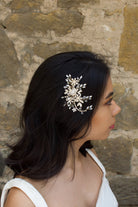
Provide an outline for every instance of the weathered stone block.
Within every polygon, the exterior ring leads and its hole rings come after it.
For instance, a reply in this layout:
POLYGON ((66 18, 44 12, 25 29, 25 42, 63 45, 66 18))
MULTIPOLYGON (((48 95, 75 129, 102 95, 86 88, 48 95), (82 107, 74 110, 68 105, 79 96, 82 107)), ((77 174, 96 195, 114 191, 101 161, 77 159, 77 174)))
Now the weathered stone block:
POLYGON ((120 15, 122 14, 122 9, 114 9, 110 8, 112 9, 104 9, 104 16, 107 17, 111 16, 115 14, 120 15))
POLYGON ((133 92, 130 87, 130 90, 129 90, 122 85, 115 83, 114 85, 115 99, 118 104, 121 108, 121 111, 119 115, 117 115, 116 120, 116 129, 121 129, 128 130, 137 129, 138 123, 138 112, 137 107, 138 103, 137 99, 133 96, 133 92))
POLYGON ((138 138, 134 140, 134 147, 138 149, 138 138))
POLYGON ((124 29, 121 38, 119 56, 119 65, 123 66, 126 71, 130 70, 131 71, 135 73, 138 73, 137 65, 138 65, 138 27, 138 7, 125 7, 124 12, 124 29))
POLYGON ((19 124, 19 111, 20 111, 14 104, 10 104, 6 107, 8 108, 4 108, 3 106, 0 106, 0 115, 1 113, 0 120, 0 129, 10 131, 8 130, 13 130, 14 132, 14 129, 18 128, 19 124))
POLYGON ((131 172, 130 171, 131 165, 131 159, 133 147, 132 140, 122 137, 116 137, 118 138, 104 140, 100 141, 92 141, 92 142, 100 160, 102 161, 107 171, 110 171, 122 174, 131 172))
POLYGON ((25 12, 34 10, 39 9, 41 5, 43 2, 43 0, 38 0, 40 1, 36 0, 28 0, 30 1, 26 0, 22 0, 18 1, 19 0, 14 0, 10 2, 8 6, 13 10, 17 12, 25 12))
POLYGON ((18 74, 19 66, 19 62, 17 58, 16 51, 15 51, 13 43, 11 42, 7 36, 4 31, 0 30, 0 87, 7 87, 5 86, 16 84, 19 79, 18 74))
POLYGON ((0 176, 2 176, 4 169, 5 163, 4 165, 4 160, 0 152, 0 176))
POLYGON ((65 8, 78 7, 80 3, 92 3, 93 4, 98 3, 101 1, 99 0, 74 0, 76 1, 68 0, 57 0, 57 6, 62 7, 60 8, 65 8))
POLYGON ((34 46, 33 51, 35 55, 36 53, 36 55, 45 59, 55 54, 62 52, 75 51, 79 50, 80 51, 84 50, 89 51, 91 50, 91 47, 86 45, 80 44, 78 44, 74 42, 63 43, 55 42, 54 43, 48 44, 38 43, 34 46))
POLYGON ((3 188, 7 181, 12 179, 14 176, 14 174, 12 170, 6 166, 5 167, 3 174, 3 175, 0 179, 0 195, 1 193, 1 192, 3 188))
POLYGON ((120 205, 118 206, 138 206, 138 177, 118 177, 118 176, 111 179, 110 180, 110 184, 112 189, 115 194, 120 205))
POLYGON ((64 35, 71 32, 73 28, 81 28, 83 24, 84 16, 79 12, 75 10, 61 10, 59 9, 47 14, 37 13, 29 13, 21 14, 15 13, 17 14, 12 14, 9 16, 7 18, 4 23, 8 30, 9 31, 15 32, 19 33, 23 35, 33 36, 34 32, 38 32, 47 33, 48 30, 53 30, 59 35, 64 35), (63 20, 64 18, 64 22, 63 20))

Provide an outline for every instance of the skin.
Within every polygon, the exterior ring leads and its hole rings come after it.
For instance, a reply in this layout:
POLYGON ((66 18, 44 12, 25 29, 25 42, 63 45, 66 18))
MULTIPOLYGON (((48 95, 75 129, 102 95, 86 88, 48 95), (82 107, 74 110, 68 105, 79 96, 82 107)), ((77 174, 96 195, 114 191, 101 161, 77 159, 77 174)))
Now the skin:
MULTIPOLYGON (((59 174, 53 177, 46 182, 45 186, 43 182, 33 180, 26 178, 22 178, 34 185, 35 188, 39 191, 46 201, 49 207, 71 207, 69 206, 76 207, 95 207, 102 181, 103 173, 102 171, 92 158, 87 154, 86 158, 79 152, 79 148, 81 147, 83 143, 89 140, 103 140, 107 138, 111 130, 111 126, 115 123, 115 116, 119 113, 121 109, 115 102, 112 98, 111 92, 113 92, 113 88, 111 78, 109 78, 107 82, 106 88, 99 104, 99 106, 92 120, 91 125, 87 133, 84 138, 76 141, 71 144, 74 150, 75 156, 75 169, 74 180, 72 178, 74 171, 74 162, 71 147, 69 147, 67 160, 63 168, 59 174)), ((29 199, 23 192, 16 188, 12 188, 9 193, 4 207, 18 207, 16 206, 25 207, 35 207, 29 199)))
POLYGON ((108 80, 106 89, 103 96, 101 100, 97 111, 92 120, 92 124, 90 130, 89 129, 89 134, 87 137, 87 139, 98 140, 103 140, 107 138, 108 137, 111 130, 110 126, 114 125, 115 123, 115 116, 119 113, 121 109, 120 108, 116 103, 113 99, 112 101, 113 96, 112 91, 113 93, 113 88, 111 78, 108 79, 108 80))

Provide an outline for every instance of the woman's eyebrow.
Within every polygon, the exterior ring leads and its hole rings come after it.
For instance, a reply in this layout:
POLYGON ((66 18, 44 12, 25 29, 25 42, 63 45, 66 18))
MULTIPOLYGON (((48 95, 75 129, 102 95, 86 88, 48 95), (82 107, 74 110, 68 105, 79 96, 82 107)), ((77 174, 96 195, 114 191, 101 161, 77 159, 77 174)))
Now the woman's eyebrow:
POLYGON ((110 98, 108 97, 113 96, 114 92, 110 92, 106 97, 105 99, 110 98))

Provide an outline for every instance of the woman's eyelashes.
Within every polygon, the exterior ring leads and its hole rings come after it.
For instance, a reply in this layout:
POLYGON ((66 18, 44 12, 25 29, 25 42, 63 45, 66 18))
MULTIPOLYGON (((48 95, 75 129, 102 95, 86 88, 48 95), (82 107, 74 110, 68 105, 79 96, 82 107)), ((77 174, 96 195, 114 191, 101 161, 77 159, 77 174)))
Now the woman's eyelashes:
POLYGON ((107 105, 111 105, 112 103, 113 97, 109 99, 105 104, 107 105))

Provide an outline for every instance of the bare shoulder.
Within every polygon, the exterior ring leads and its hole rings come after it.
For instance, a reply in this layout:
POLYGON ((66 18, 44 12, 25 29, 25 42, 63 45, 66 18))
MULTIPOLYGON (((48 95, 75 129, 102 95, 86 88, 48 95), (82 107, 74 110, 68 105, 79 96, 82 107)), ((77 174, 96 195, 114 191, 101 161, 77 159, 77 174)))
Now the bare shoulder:
POLYGON ((35 207, 31 200, 27 197, 27 195, 19 189, 14 187, 13 189, 12 187, 8 194, 4 207, 20 207, 18 206, 23 207, 35 207))

